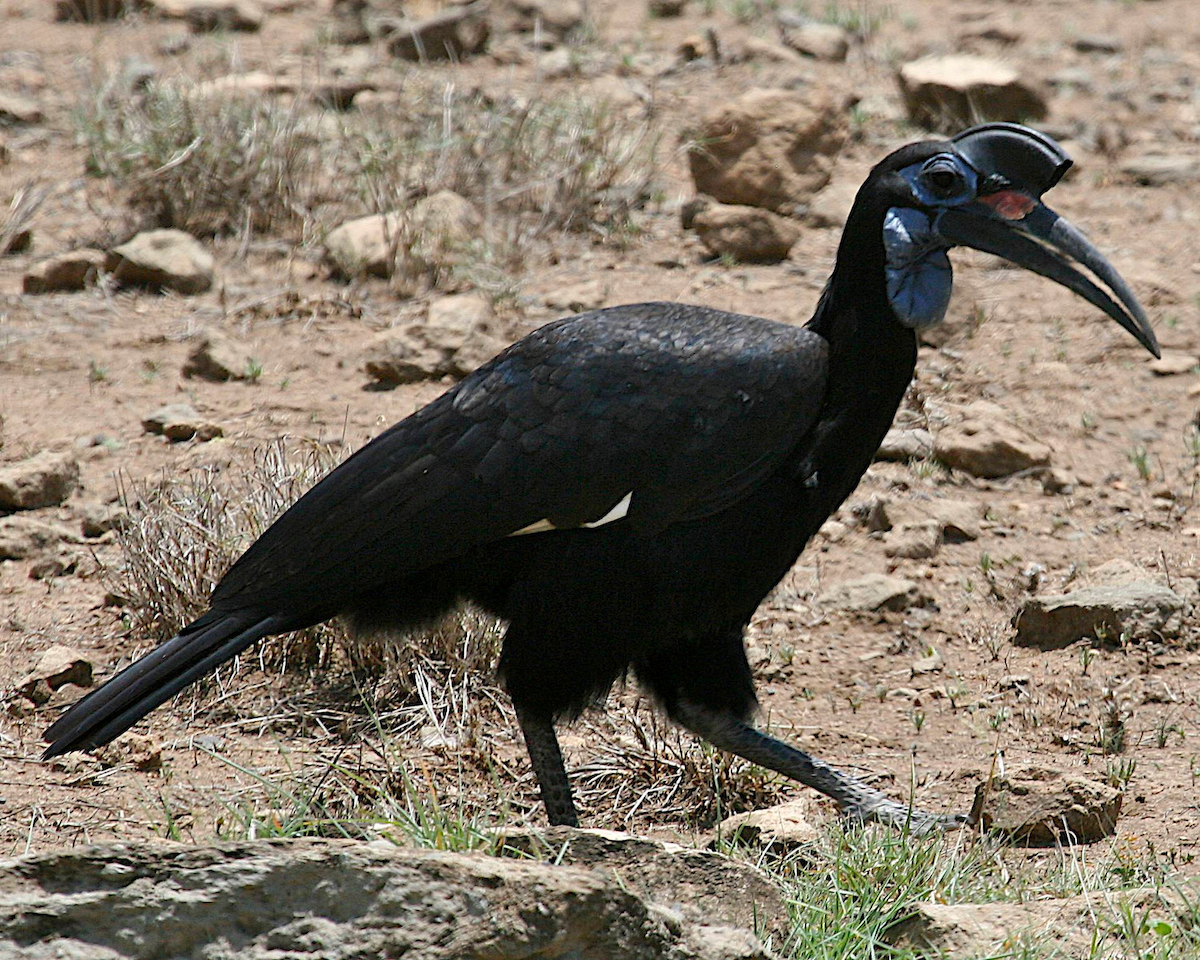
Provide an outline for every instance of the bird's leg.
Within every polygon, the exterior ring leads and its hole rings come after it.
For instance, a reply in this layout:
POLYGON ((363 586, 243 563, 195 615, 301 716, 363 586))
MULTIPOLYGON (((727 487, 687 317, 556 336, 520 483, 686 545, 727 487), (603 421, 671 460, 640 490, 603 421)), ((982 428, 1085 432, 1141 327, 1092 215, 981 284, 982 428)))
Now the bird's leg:
POLYGON ((806 785, 834 799, 849 818, 863 822, 871 820, 920 833, 956 828, 968 822, 968 817, 960 815, 940 815, 924 812, 895 801, 873 788, 794 747, 763 733, 741 720, 691 703, 679 702, 673 712, 676 719, 690 730, 720 748, 806 785))
POLYGON ((571 790, 554 727, 551 721, 532 716, 518 707, 516 712, 550 824, 557 825, 578 826, 578 818, 573 802, 571 790))

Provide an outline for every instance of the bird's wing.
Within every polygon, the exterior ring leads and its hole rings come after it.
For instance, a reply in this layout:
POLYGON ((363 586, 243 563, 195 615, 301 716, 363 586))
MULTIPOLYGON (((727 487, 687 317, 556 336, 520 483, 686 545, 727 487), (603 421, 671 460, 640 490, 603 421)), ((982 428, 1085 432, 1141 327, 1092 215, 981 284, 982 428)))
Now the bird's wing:
POLYGON ((734 503, 783 462, 815 421, 825 391, 826 342, 811 331, 754 318, 674 304, 643 304, 598 311, 550 324, 518 342, 431 403, 388 430, 341 464, 278 519, 234 565, 213 594, 214 607, 268 609, 284 598, 302 601, 315 610, 336 606, 355 593, 461 555, 472 548, 520 533, 622 522, 647 532, 712 514, 734 503))

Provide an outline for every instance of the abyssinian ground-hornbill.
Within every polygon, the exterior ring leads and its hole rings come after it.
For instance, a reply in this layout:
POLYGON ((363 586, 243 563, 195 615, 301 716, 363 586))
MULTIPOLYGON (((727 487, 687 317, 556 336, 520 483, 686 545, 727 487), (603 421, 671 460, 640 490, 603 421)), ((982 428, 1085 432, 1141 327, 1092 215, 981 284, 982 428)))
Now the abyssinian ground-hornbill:
POLYGON ((951 294, 950 246, 963 245, 990 252, 1061 283, 1098 307, 1157 356, 1155 334, 1126 283, 1088 240, 1039 200, 1071 164, 1056 142, 1020 125, 988 123, 946 141, 920 142, 895 151, 871 171, 849 215, 833 272, 811 320, 802 327, 671 302, 620 306, 555 321, 524 338, 347 459, 281 516, 236 562, 213 592, 210 611, 72 707, 47 730, 47 757, 107 743, 178 691, 262 638, 346 614, 372 625, 412 627, 468 599, 508 622, 498 669, 514 704, 551 823, 575 824, 576 814, 553 723, 578 714, 631 670, 674 720, 717 746, 818 789, 855 817, 929 828, 962 820, 917 812, 750 725, 755 698, 742 632, 761 600, 789 570, 810 537, 851 492, 870 464, 915 371, 918 329, 942 320, 951 294), (1070 264, 1072 260, 1108 286, 1108 293, 1070 264))

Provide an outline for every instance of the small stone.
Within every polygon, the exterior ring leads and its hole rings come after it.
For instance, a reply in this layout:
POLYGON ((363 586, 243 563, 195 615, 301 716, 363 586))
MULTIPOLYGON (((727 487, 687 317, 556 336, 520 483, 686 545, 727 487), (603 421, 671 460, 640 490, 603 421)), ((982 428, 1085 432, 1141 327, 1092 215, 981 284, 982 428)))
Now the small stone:
POLYGON ((79 487, 80 473, 78 461, 67 452, 44 451, 26 460, 0 467, 0 510, 29 510, 61 504, 79 487))
POLYGON ((29 569, 29 578, 37 580, 48 580, 72 574, 78 569, 80 559, 79 555, 71 551, 59 550, 33 561, 29 569))
POLYGON ((537 74, 544 80, 566 79, 580 75, 580 65, 573 49, 567 46, 560 46, 539 56, 536 63, 537 74))
POLYGON ((144 419, 142 423, 144 430, 149 433, 163 435, 173 442, 180 442, 194 439, 204 442, 223 436, 223 431, 220 426, 204 419, 190 404, 178 403, 162 407, 144 419))
POLYGON ((405 222, 400 211, 366 216, 345 222, 330 231, 325 240, 326 258, 336 275, 348 279, 368 274, 383 277, 390 276, 394 268, 397 251, 402 241, 400 231, 405 222))
POLYGON ((1072 44, 1075 50, 1086 53, 1102 53, 1111 54, 1121 52, 1124 47, 1119 37, 1112 35, 1086 34, 1076 37, 1072 44))
POLYGON ((962 54, 927 57, 904 64, 897 75, 910 121, 925 128, 949 133, 986 120, 1028 121, 1044 119, 1048 111, 1046 100, 1041 90, 1013 66, 985 58, 962 54))
POLYGON ((647 5, 648 14, 652 17, 665 19, 670 18, 676 18, 681 17, 687 0, 648 0, 647 5))
POLYGON ((193 32, 237 31, 254 32, 260 30, 266 19, 264 9, 254 0, 146 0, 148 8, 161 17, 185 21, 193 32))
POLYGON ((36 101, 26 97, 10 93, 0 93, 0 123, 15 125, 30 125, 42 123, 45 118, 44 112, 36 101))
POLYGON ((723 203, 761 207, 787 214, 827 183, 849 129, 842 101, 822 93, 775 89, 753 90, 707 113, 690 137, 699 145, 689 152, 689 164, 697 192, 723 203))
POLYGON ((927 654, 913 661, 910 667, 913 676, 929 674, 940 671, 943 667, 943 659, 939 651, 934 648, 930 648, 927 654))
POLYGON ((95 281, 105 264, 106 254, 102 251, 89 248, 83 248, 55 256, 37 263, 30 267, 23 277, 23 293, 28 294, 41 294, 56 292, 81 290, 95 281))
POLYGON ((55 20, 63 21, 100 22, 118 19, 133 10, 144 8, 141 2, 126 2, 126 0, 55 0, 55 20))
POLYGON ((728 817, 720 823, 707 846, 714 850, 721 842, 739 846, 751 846, 773 857, 784 857, 806 847, 811 847, 817 840, 820 834, 811 819, 811 802, 805 798, 728 817))
POLYGON ((431 305, 428 318, 422 323, 412 323, 386 331, 378 336, 367 348, 364 363, 367 374, 379 384, 389 386, 446 376, 462 377, 508 344, 494 335, 491 308, 486 299, 476 293, 447 296, 431 305))
POLYGON ((1003 409, 987 401, 975 401, 964 410, 964 420, 959 424, 942 428, 935 438, 934 455, 945 465, 978 477, 993 478, 1006 476, 1027 469, 1050 466, 1051 448, 1009 422, 1003 409))
POLYGON ((139 233, 129 241, 113 249, 108 255, 106 269, 120 285, 144 286, 153 289, 169 289, 184 294, 196 294, 208 290, 212 284, 214 272, 213 257, 198 240, 186 232, 173 229, 161 229, 139 233))
POLYGON ((72 684, 81 687, 90 687, 93 683, 93 665, 86 655, 75 649, 64 645, 53 645, 44 652, 36 665, 17 687, 26 698, 38 704, 46 703, 53 692, 63 685, 72 684))
POLYGON ((914 581, 878 574, 871 574, 866 576, 838 583, 823 591, 817 598, 818 605, 855 612, 871 612, 883 610, 902 611, 911 607, 925 605, 928 601, 914 581))
POLYGON ((793 16, 780 15, 781 38, 786 45, 802 55, 819 60, 833 62, 841 62, 846 59, 850 44, 850 34, 838 25, 809 21, 796 22, 793 16))
POLYGON ((1162 357, 1151 360, 1148 364, 1149 369, 1158 376, 1170 376, 1184 374, 1191 372, 1200 364, 1200 357, 1191 354, 1174 351, 1163 351, 1162 357))
POLYGON ((776 263, 787 258, 789 252, 800 236, 800 227, 795 222, 764 209, 748 206, 711 203, 691 217, 691 227, 711 255, 731 257, 740 262, 755 263, 776 263))
POLYGON ((926 520, 901 524, 891 530, 885 537, 885 556, 903 559, 929 559, 935 556, 942 540, 942 524, 935 520, 926 520))
POLYGON ((1200 177, 1200 160, 1190 154, 1148 154, 1129 158, 1120 164, 1119 171, 1139 185, 1155 187, 1176 183, 1184 183, 1192 181, 1200 177))
POLYGON ((537 34, 551 41, 561 41, 570 33, 583 25, 586 13, 583 0, 496 0, 489 11, 496 33, 512 33, 537 34))
POLYGON ((126 733, 116 740, 96 750, 95 755, 105 767, 128 765, 141 772, 156 772, 162 769, 162 749, 156 741, 145 735, 134 733, 126 733))
POLYGON ((575 313, 596 309, 602 306, 607 298, 607 288, 598 280, 594 279, 554 289, 544 294, 541 298, 548 309, 562 311, 569 311, 575 313))
POLYGON ((486 3, 477 2, 455 6, 420 21, 403 20, 389 39, 389 50, 393 56, 410 61, 445 60, 461 60, 482 52, 486 47, 491 30, 486 3))
POLYGON ((904 463, 914 460, 922 460, 932 456, 934 449, 933 435, 929 431, 922 428, 905 429, 893 427, 887 434, 875 457, 877 461, 899 462, 904 463))
POLYGON ((1033 766, 1011 767, 1003 777, 981 783, 977 788, 971 818, 986 830, 995 830, 1008 836, 1012 840, 1034 846, 1088 843, 1113 835, 1122 804, 1123 794, 1112 786, 1065 772, 1033 766))
POLYGON ((57 547, 64 542, 73 542, 76 538, 72 531, 60 525, 46 522, 25 516, 11 516, 0 519, 0 560, 22 560, 31 558, 57 547))
POLYGON ((1073 473, 1063 468, 1051 467, 1043 474, 1042 481, 1043 492, 1049 495, 1068 495, 1072 494, 1078 481, 1073 473))
POLYGON ((1169 640, 1180 636, 1185 605, 1181 597, 1165 586, 1145 581, 1136 581, 1123 584, 1088 587, 1062 594, 1029 597, 1013 619, 1016 630, 1014 644, 1046 650, 1060 649, 1080 640, 1092 638, 1114 643, 1123 637, 1126 641, 1169 640))
POLYGON ((85 538, 94 539, 101 537, 114 530, 123 527, 128 521, 128 514, 125 509, 108 504, 91 503, 82 505, 77 512, 80 520, 81 533, 85 538))
POLYGON ((209 330, 199 332, 197 341, 182 369, 183 376, 190 378, 197 378, 218 382, 225 382, 233 380, 256 380, 261 370, 261 366, 246 348, 219 331, 209 330))

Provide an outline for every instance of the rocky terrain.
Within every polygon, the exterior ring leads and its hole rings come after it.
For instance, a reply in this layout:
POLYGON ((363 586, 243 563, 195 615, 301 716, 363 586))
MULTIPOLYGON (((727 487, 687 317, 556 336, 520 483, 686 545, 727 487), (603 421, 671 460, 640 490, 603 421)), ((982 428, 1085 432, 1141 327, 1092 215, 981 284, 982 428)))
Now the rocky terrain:
MULTIPOLYGON (((897 145, 982 118, 1028 119, 1064 142, 1077 166, 1047 200, 1091 235, 1145 303, 1165 351, 1158 362, 1090 306, 1061 288, 972 252, 955 252, 956 294, 946 325, 929 333, 911 393, 878 462, 755 619, 749 639, 764 715, 772 730, 926 808, 967 811, 980 785, 1012 778, 1054 784, 1047 802, 1091 809, 1071 830, 1095 832, 1112 862, 1192 871, 1200 847, 1196 487, 1200 472, 1200 264, 1194 242, 1200 162, 1200 9, 1190 0, 1109 0, 774 3, 763 0, 482 0, 469 6, 297 0, 8 0, 0 29, 0 241, 0 678, 0 835, 10 856, 101 840, 243 838, 278 822, 299 788, 329 811, 362 811, 376 775, 409 804, 431 798, 485 824, 542 822, 519 736, 484 668, 431 666, 415 654, 344 654, 334 633, 273 646, 171 705, 100 756, 39 763, 40 733, 65 704, 170 633, 255 530, 329 464, 415 409, 516 337, 566 312, 647 299, 680 300, 803 323, 830 269, 843 218, 868 167, 897 145), (438 677, 433 696, 397 674, 415 662, 438 677)), ((589 824, 701 841, 724 814, 799 796, 802 792, 706 753, 670 729, 628 690, 563 736, 589 824)), ((461 628, 486 652, 495 627, 466 621, 461 628)))

